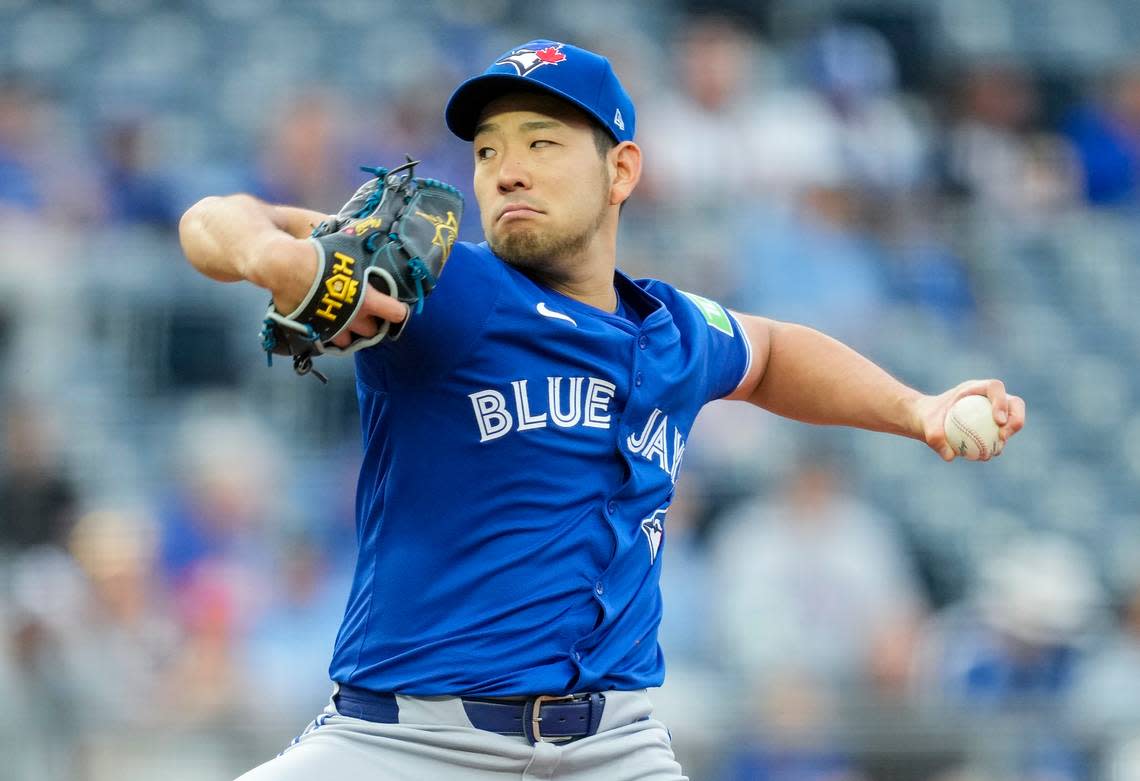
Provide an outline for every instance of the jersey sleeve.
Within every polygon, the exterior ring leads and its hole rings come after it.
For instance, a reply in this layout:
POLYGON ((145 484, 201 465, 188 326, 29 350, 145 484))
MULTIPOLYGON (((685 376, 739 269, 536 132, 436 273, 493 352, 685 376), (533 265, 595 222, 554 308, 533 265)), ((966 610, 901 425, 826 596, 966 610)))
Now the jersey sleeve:
POLYGON ((738 388, 751 367, 752 349, 747 335, 737 317, 727 309, 713 300, 658 282, 651 291, 657 297, 671 299, 668 304, 673 313, 674 321, 684 338, 690 341, 703 383, 703 398, 706 403, 729 395, 738 388))
POLYGON ((469 350, 481 333, 502 287, 502 270, 499 264, 469 244, 462 242, 455 245, 432 293, 424 299, 422 311, 413 315, 397 339, 384 341, 356 353, 357 378, 372 388, 384 390, 396 379, 402 384, 428 383, 445 376, 469 350))

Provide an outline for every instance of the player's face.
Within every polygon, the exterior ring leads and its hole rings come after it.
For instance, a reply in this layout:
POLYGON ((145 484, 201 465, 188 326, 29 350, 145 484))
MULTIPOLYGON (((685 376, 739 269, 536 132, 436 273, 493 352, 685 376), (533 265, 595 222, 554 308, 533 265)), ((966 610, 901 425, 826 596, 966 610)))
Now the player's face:
POLYGON ((485 236, 495 253, 514 265, 556 276, 578 257, 594 238, 610 208, 610 180, 606 162, 596 146, 593 125, 584 113, 557 98, 539 94, 517 93, 494 100, 483 110, 474 140, 475 167, 474 184, 485 236))

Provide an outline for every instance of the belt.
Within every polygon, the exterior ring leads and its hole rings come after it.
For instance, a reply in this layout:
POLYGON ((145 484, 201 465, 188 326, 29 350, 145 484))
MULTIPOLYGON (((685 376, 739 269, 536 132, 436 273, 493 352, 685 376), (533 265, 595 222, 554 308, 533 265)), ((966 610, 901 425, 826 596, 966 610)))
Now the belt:
MULTIPOLYGON (((605 694, 592 693, 561 696, 541 695, 518 700, 460 697, 465 712, 474 727, 507 736, 524 736, 533 744, 540 742, 566 743, 596 734, 605 704, 605 694)), ((399 705, 395 694, 378 692, 346 684, 339 684, 332 701, 341 715, 378 723, 399 724, 399 705)))

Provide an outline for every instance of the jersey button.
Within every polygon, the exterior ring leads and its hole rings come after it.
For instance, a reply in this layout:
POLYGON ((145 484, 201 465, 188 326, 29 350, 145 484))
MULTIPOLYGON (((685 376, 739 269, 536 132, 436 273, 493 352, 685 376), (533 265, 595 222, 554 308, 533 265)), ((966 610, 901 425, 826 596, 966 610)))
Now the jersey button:
POLYGON ((642 350, 646 349, 649 343, 648 337, 643 334, 639 337, 638 341, 638 345, 642 350))
POLYGON ((637 372, 635 376, 635 386, 640 387, 643 381, 643 376, 642 372, 637 372))
POLYGON ((604 594, 604 585, 600 581, 595 584, 594 590, 596 594, 600 595, 599 596, 604 594))
POLYGON ((606 506, 607 512, 612 515, 612 514, 616 513, 617 505, 615 501, 609 501, 606 506))
POLYGON ((573 656, 576 661, 581 661, 582 655, 580 651, 573 651, 573 656))

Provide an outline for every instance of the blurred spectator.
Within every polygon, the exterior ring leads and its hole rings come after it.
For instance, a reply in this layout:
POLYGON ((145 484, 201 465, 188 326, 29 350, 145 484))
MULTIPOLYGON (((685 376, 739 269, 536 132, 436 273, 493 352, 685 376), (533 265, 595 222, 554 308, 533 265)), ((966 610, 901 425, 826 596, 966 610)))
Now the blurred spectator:
POLYGON ((950 184, 965 194, 1009 208, 1016 207, 1021 192, 1018 183, 1023 173, 1023 138, 1031 129, 1039 108, 1038 94, 1031 77, 1022 66, 1012 63, 978 65, 961 75, 952 95, 953 114, 946 152, 946 174, 950 184))
POLYGON ((194 725, 207 723, 215 719, 237 715, 240 706, 237 701, 241 681, 237 661, 241 626, 250 620, 248 601, 272 583, 268 576, 257 583, 239 560, 224 561, 207 559, 199 563, 174 594, 174 611, 180 634, 180 652, 170 671, 169 687, 178 708, 177 718, 184 724, 194 725))
POLYGON ((973 595, 965 604, 950 608, 925 630, 917 670, 918 696, 927 703, 962 707, 1003 709, 1060 703, 1070 690, 1080 653, 1089 631, 1095 628, 1102 597, 1092 569, 1081 551, 1062 537, 1040 533, 1015 540, 983 562, 973 595))
POLYGON ((1101 99, 1083 104, 1074 109, 1063 125, 1064 133, 1076 148, 1084 175, 1085 195, 1089 203, 1096 205, 1110 205, 1136 202, 1140 180, 1140 64, 1133 63, 1113 74, 1101 99))
POLYGON ((1140 734, 1140 579, 1127 596, 1123 606, 1120 629, 1080 666, 1072 694, 1071 715, 1074 724, 1090 734, 1140 734))
POLYGON ((109 123, 103 128, 99 138, 103 167, 102 177, 107 199, 107 219, 118 222, 144 224, 164 228, 172 228, 176 225, 186 204, 180 202, 171 183, 162 172, 156 154, 153 128, 144 117, 120 118, 109 123))
POLYGON ((955 223, 939 216, 940 204, 933 193, 925 190, 911 193, 906 202, 896 204, 887 222, 878 229, 889 252, 887 268, 890 292, 893 300, 955 327, 959 333, 966 333, 974 322, 977 306, 969 267, 964 257, 956 250, 953 234, 955 223))
POLYGON ((983 561, 968 601, 944 611, 924 628, 913 683, 918 702, 944 719, 960 713, 970 719, 1017 715, 1026 720, 1002 739, 1003 762, 1009 766, 1010 778, 1057 781, 1085 781, 1089 773, 1080 739, 1066 729, 1060 711, 1072 689, 1078 662, 1091 633, 1097 629, 1101 596, 1098 582, 1082 551, 1062 536, 1040 532, 1013 538, 983 561))
POLYGON ((328 213, 336 212, 360 183, 353 166, 344 156, 344 146, 348 140, 350 125, 343 119, 352 115, 343 104, 343 96, 326 86, 317 90, 299 91, 289 98, 268 120, 264 129, 266 137, 261 146, 253 193, 269 201, 304 207, 328 213))
POLYGON ((259 421, 243 414, 210 409, 223 400, 205 400, 206 411, 190 413, 181 426, 173 447, 172 482, 162 500, 160 555, 161 570, 167 581, 177 588, 194 580, 196 570, 212 563, 265 564, 264 541, 261 536, 268 521, 278 512, 274 505, 271 481, 276 463, 270 439, 259 421))
POLYGON ((979 64, 965 72, 957 85, 954 98, 955 114, 948 131, 944 164, 949 186, 978 202, 983 208, 996 210, 999 215, 1030 220, 1073 204, 1079 185, 1079 169, 1068 145, 1061 138, 1037 130, 1040 98, 1032 76, 1022 65, 1012 62, 979 64))
POLYGON ((154 570, 157 536, 152 520, 128 513, 105 510, 86 514, 77 524, 70 538, 70 550, 86 580, 87 592, 78 622, 65 630, 64 662, 77 683, 72 702, 90 728, 149 723, 156 717, 177 718, 178 709, 169 707, 184 698, 185 692, 166 689, 167 675, 178 654, 187 650, 181 644, 154 570))
POLYGON ((676 88, 655 97, 648 96, 639 113, 638 128, 645 150, 645 180, 637 195, 669 203, 721 208, 746 196, 765 194, 776 198, 797 190, 803 183, 831 179, 835 164, 819 131, 823 109, 811 95, 767 88, 758 74, 759 44, 741 26, 728 18, 712 16, 687 19, 681 26, 676 53, 676 88))
POLYGON ((332 687, 326 673, 346 602, 352 575, 351 560, 335 563, 314 539, 301 535, 288 537, 280 543, 276 552, 277 583, 269 600, 242 637, 239 663, 241 680, 258 695, 249 705, 254 711, 253 716, 301 723, 313 717, 326 703, 332 687))
POLYGON ((886 254, 873 236, 864 229, 863 201, 849 188, 816 188, 808 191, 795 211, 765 210, 749 213, 736 228, 738 284, 725 303, 747 312, 809 325, 853 345, 865 344, 887 300, 886 254))
POLYGON ((46 197, 35 171, 33 144, 38 132, 35 107, 39 98, 23 81, 11 78, 0 80, 0 205, 30 211, 38 210, 43 207, 46 197))
POLYGON ((55 420, 45 405, 26 400, 14 399, 6 408, 4 424, 4 447, 0 457, 0 553, 5 548, 17 551, 35 546, 48 545, 63 547, 73 522, 79 500, 78 488, 63 464, 57 434, 52 424, 55 420))
MULTIPOLYGON (((76 628, 82 625, 88 596, 85 579, 73 560, 62 550, 52 545, 29 548, 4 562, 3 575, 7 588, 0 592, 0 608, 6 608, 7 620, 0 628, 7 632, 0 636, 0 666, 10 667, 0 675, 12 683, 6 693, 6 706, 19 712, 19 739, 5 755, 1 773, 15 772, 17 778, 40 778, 62 781, 82 777, 80 753, 91 713, 76 705, 83 688, 82 675, 69 664, 69 654, 77 637, 76 628), (54 736, 53 741, 39 739, 45 732, 54 736)), ((84 644, 85 651, 92 656, 92 647, 84 644)))
POLYGON ((784 674, 770 676, 752 694, 751 706, 742 722, 749 727, 738 731, 726 755, 719 781, 869 781, 840 737, 839 696, 837 692, 813 677, 796 671, 788 671, 784 674))
POLYGON ((176 480, 160 503, 161 537, 159 551, 161 574, 171 593, 185 648, 174 674, 185 694, 184 711, 189 719, 208 719, 232 707, 237 676, 236 653, 241 634, 266 603, 276 581, 265 538, 266 530, 286 522, 274 499, 278 492, 269 482, 272 476, 281 474, 271 439, 258 420, 235 411, 221 411, 224 400, 206 398, 202 409, 187 416, 174 442, 176 480))
POLYGON ((880 192, 904 190, 914 187, 927 172, 929 141, 926 137, 926 128, 918 124, 904 107, 898 94, 898 76, 894 53, 888 41, 872 28, 854 25, 837 25, 826 29, 809 41, 806 54, 809 82, 823 98, 828 111, 824 118, 824 129, 835 148, 833 154, 839 162, 841 181, 860 189, 880 192))
POLYGON ((872 682, 894 692, 904 684, 909 667, 908 642, 911 627, 922 614, 924 601, 903 550, 890 532, 890 522, 880 512, 845 493, 827 456, 818 453, 802 458, 796 471, 786 480, 784 494, 773 500, 759 499, 740 506, 723 521, 716 534, 713 565, 722 602, 719 633, 723 639, 725 658, 754 691, 764 689, 788 675, 824 692, 857 690, 872 682))
POLYGON ((50 212, 53 217, 88 221, 102 216, 102 198, 90 165, 81 162, 82 156, 65 131, 67 127, 60 107, 34 81, 26 77, 0 74, 0 214, 7 210, 29 213, 50 212))
POLYGON ((1059 535, 1039 532, 1014 538, 982 562, 972 595, 960 606, 948 608, 925 628, 915 669, 918 702, 946 719, 956 712, 971 718, 1019 715, 1024 718, 1017 731, 1003 738, 1003 751, 1014 778, 1083 781, 1089 777, 1082 745, 1077 737, 1066 729, 1060 711, 1071 691, 1080 657, 1091 633, 1097 629, 1102 596, 1089 562, 1079 548, 1059 535))

